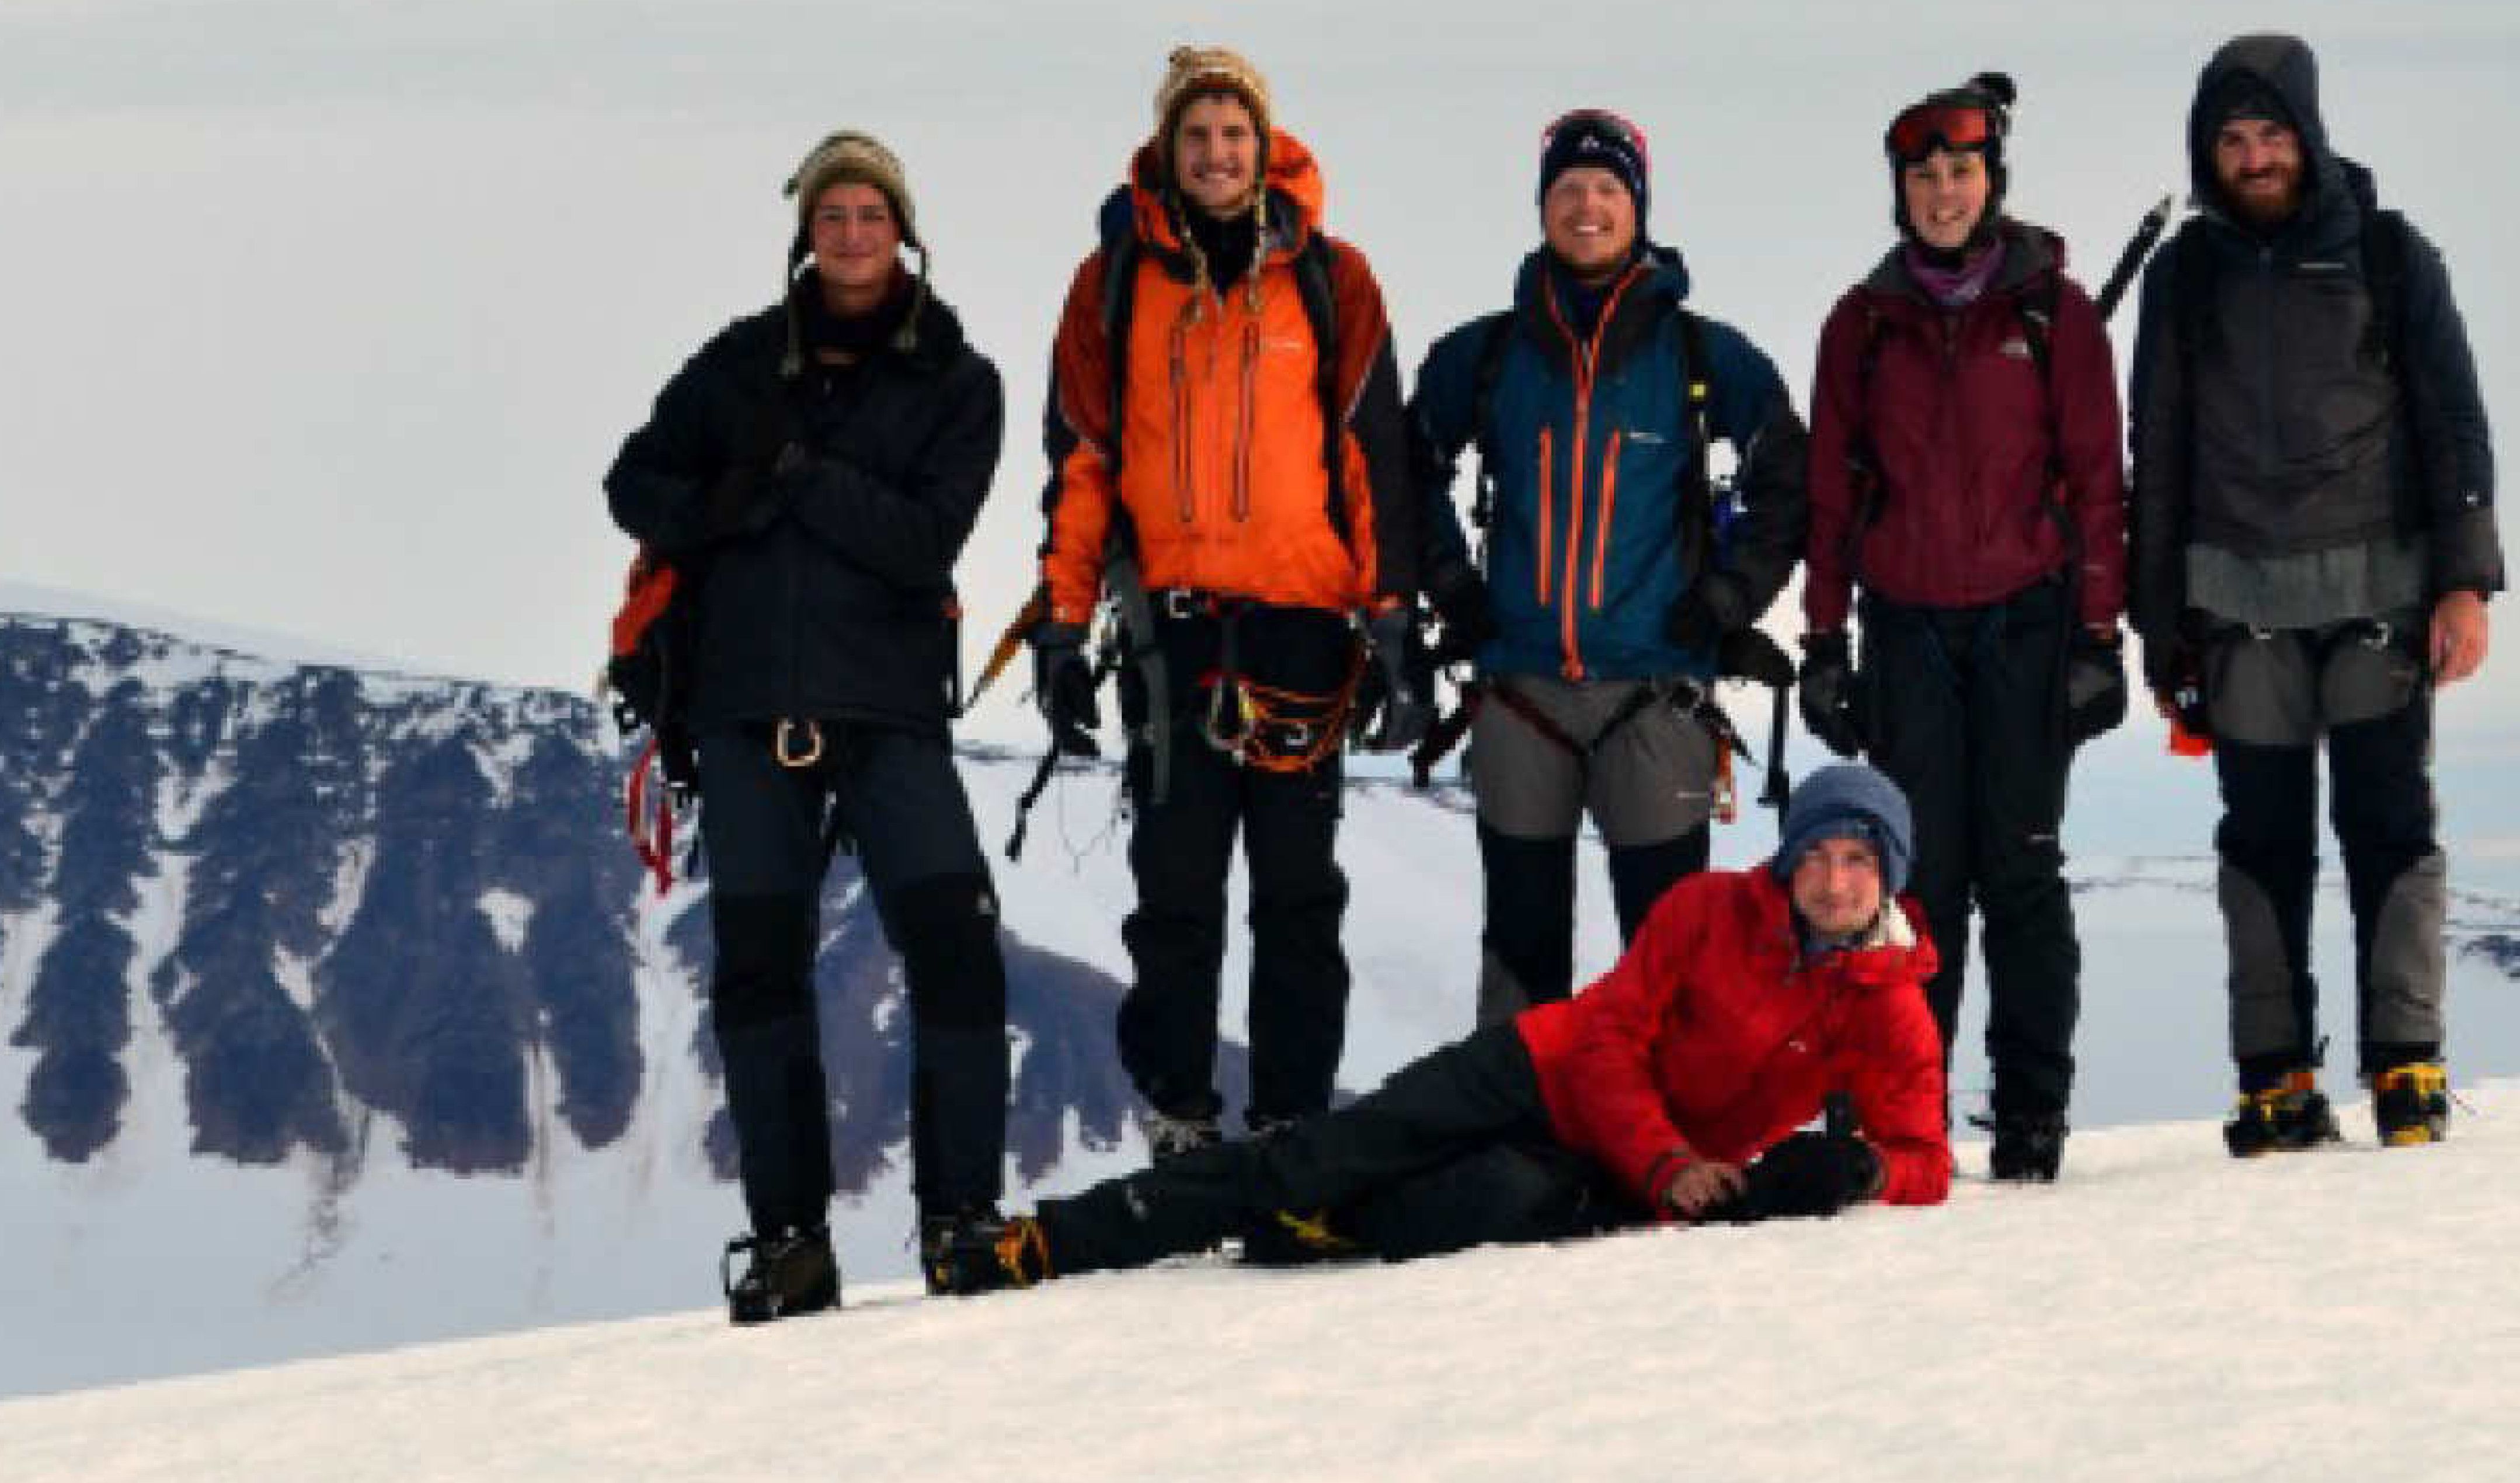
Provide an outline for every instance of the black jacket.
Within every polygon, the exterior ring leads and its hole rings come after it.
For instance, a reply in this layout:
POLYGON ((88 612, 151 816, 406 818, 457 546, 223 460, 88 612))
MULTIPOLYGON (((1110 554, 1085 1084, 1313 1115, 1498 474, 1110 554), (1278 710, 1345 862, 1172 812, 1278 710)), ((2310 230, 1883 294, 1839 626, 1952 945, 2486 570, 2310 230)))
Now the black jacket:
POLYGON ((628 436, 605 482, 612 516, 624 530, 674 561, 698 585, 690 721, 696 731, 734 721, 788 719, 866 720, 942 733, 956 698, 957 626, 952 568, 987 495, 1000 450, 1004 405, 995 367, 967 344, 955 314, 923 294, 908 318, 909 335, 848 367, 824 366, 809 354, 795 378, 780 375, 789 337, 788 310, 778 305, 731 325, 702 347, 662 389, 649 423, 628 436))
POLYGON ((2403 364, 2375 337, 2363 247, 2365 219, 2378 209, 2370 173, 2331 150, 2318 109, 2315 64, 2306 46, 2289 36, 2246 36, 2224 47, 2202 72, 2187 130, 2198 214, 2145 273, 2131 397, 2134 468, 2132 616, 2150 641, 2168 639, 2185 604, 2185 549, 2206 543, 2246 558, 2289 556, 2418 532, 2426 534, 2433 591, 2500 589, 2503 569, 2492 511, 2493 473, 2485 412, 2466 335, 2438 251, 2408 227, 2396 339, 2403 364), (2262 82, 2289 111, 2304 150, 2304 199, 2294 216, 2269 232, 2255 228, 2224 202, 2212 161, 2218 97, 2236 75, 2262 82))

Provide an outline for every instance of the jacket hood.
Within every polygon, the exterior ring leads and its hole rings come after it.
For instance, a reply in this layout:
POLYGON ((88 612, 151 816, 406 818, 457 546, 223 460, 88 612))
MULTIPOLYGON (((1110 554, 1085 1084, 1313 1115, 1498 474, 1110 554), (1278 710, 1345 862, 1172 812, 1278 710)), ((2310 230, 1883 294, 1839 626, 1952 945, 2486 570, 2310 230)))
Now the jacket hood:
MULTIPOLYGON (((1282 129, 1270 132, 1262 186, 1266 200, 1266 248, 1270 253, 1292 252, 1323 226, 1326 187, 1316 159, 1305 144, 1282 129)), ((1128 225, 1147 247, 1175 257, 1186 252, 1182 229, 1172 214, 1176 195, 1168 187, 1155 145, 1150 139, 1132 155, 1120 194, 1125 193, 1128 225)), ((1114 202, 1107 199, 1101 217, 1106 241, 1112 234, 1114 202)))
POLYGON ((2193 195, 2197 202, 2221 212, 2221 192, 2214 166, 2214 142, 2220 119, 2211 116, 2227 89, 2244 80, 2262 85, 2282 104, 2300 137, 2305 158, 2305 197, 2299 215, 2310 216, 2321 197, 2333 198, 2343 186, 2339 160, 2331 145, 2319 107, 2316 58, 2308 45, 2297 37, 2274 32, 2238 36, 2219 49, 2201 70, 2186 126, 2193 195))
MULTIPOLYGON (((2064 271, 2068 251, 2063 238, 2049 229, 2005 216, 1997 221, 1997 239, 2005 257, 1986 292, 1990 294, 2017 290, 2042 274, 2064 271)), ((1905 262, 1905 242, 1889 247, 1862 286, 1873 293, 1923 299, 1925 295, 1905 262)))

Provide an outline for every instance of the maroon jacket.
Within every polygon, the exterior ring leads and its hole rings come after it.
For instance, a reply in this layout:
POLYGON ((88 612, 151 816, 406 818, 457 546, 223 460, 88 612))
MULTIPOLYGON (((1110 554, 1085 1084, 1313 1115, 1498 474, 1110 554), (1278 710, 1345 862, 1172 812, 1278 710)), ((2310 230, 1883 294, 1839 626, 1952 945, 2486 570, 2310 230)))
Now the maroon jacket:
POLYGON ((2083 534, 2082 621, 2113 626, 2123 610, 2126 567, 2125 498, 2117 382, 2104 327, 2085 291, 2062 273, 2063 246, 2053 235, 2007 220, 2001 227, 2005 259, 1991 290, 1967 307, 1945 311, 1916 287, 1895 247, 1870 277, 1840 298, 1822 328, 1816 377, 1809 474, 1810 525, 1804 594, 1806 628, 1819 633, 1845 627, 1853 582, 1891 602, 1917 607, 1972 607, 2003 600, 2066 565, 2069 550, 2048 504, 2054 485, 2083 534), (2047 385, 2031 353, 2021 305, 2041 279, 2055 283, 2047 385), (1879 486, 1864 498, 1855 461, 1859 453, 1879 486))
MULTIPOLYGON (((1828 1092, 1847 1091, 1863 1135, 1881 1157, 1888 1204, 1934 1204, 1945 1199, 1951 1176, 1941 1042, 1920 986, 1938 965, 1932 945, 1912 927, 1903 940, 1811 957, 1800 947, 1785 887, 1765 868, 1688 876, 1663 895, 1615 967, 1580 995, 1524 1011, 1514 1021, 1533 1060, 1556 1140, 1595 1158, 1642 1202, 1661 1210, 1664 1188, 1693 1157, 1744 1163, 1822 1112, 1828 1092)), ((1912 901, 1903 907, 1905 923, 1922 920, 1912 901)))

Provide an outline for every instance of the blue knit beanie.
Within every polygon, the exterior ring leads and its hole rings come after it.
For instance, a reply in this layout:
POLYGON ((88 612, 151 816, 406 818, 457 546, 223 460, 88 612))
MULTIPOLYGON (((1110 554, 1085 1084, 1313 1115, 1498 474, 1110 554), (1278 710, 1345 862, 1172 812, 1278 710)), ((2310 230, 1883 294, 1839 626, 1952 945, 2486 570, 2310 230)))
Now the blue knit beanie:
POLYGON ((1771 868, 1780 881, 1789 880, 1796 865, 1815 844, 1828 838, 1856 838, 1871 844, 1878 856, 1885 893, 1894 896, 1906 887, 1913 860, 1913 829, 1910 805, 1897 786, 1876 769, 1857 762, 1824 767, 1794 786, 1781 826, 1779 847, 1771 868))

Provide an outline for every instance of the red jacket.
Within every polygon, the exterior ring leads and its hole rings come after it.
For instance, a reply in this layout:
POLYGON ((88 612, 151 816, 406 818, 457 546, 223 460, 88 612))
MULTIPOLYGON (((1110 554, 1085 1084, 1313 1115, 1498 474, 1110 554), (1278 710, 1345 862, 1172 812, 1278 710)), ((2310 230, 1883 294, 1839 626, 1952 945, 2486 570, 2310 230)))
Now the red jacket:
POLYGON ((1823 326, 1818 356, 1808 479, 1810 517, 1804 595, 1806 626, 1817 633, 1845 627, 1853 582, 1902 606, 1973 607, 2006 599, 2067 564, 2068 548, 2050 509, 2051 489, 2080 530, 2084 556, 2080 619, 2113 626, 2123 609, 2126 566, 2125 501, 2120 406, 2109 342, 2093 302, 2062 271, 2063 244, 2049 234, 2006 222, 1998 280, 1981 298, 1958 310, 1943 310, 1914 285, 1895 248, 1868 280, 1841 297, 1823 326), (2023 296, 2049 278, 2055 282, 2046 384, 2024 330, 2023 296), (1852 461, 1860 454, 1877 485, 1868 497, 1852 461))
POLYGON ((1815 1117, 1833 1089, 1849 1093, 1864 1136, 1881 1156, 1885 1179, 1882 1200, 1928 1205, 1946 1198, 1951 1171, 1941 1043, 1920 986, 1938 965, 1930 941, 1835 952, 1805 962, 1783 885, 1764 867, 1688 876, 1663 896, 1617 966, 1575 998, 1527 1010, 1518 1018, 1558 1142, 1593 1156, 1643 1202, 1659 1210, 1661 1191, 1686 1157, 1744 1163, 1815 1117))

